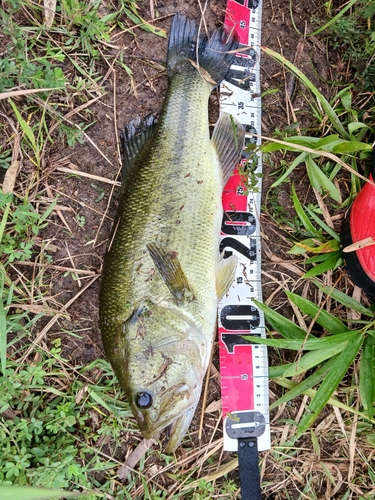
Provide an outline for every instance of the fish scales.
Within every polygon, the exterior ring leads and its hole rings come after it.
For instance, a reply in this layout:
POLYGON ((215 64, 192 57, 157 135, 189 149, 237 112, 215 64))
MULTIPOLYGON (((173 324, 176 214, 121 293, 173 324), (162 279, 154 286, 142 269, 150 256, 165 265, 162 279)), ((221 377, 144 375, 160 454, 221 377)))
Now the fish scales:
MULTIPOLYGON (((141 430, 146 438, 153 437, 169 426, 171 436, 167 450, 172 451, 178 446, 189 425, 198 402, 214 339, 218 299, 218 288, 227 288, 232 280, 236 261, 219 257, 219 239, 222 216, 221 198, 226 168, 222 165, 219 145, 210 140, 208 122, 208 99, 214 85, 197 71, 196 65, 175 52, 173 41, 179 40, 178 29, 182 27, 185 38, 177 48, 186 47, 185 52, 194 61, 197 28, 183 16, 177 14, 171 29, 168 58, 169 86, 161 115, 154 131, 150 133, 126 173, 112 236, 104 261, 100 299, 100 323, 106 353, 128 398, 141 430)), ((220 122, 223 134, 232 135, 229 145, 232 150, 230 170, 234 166, 241 152, 244 136, 239 124, 225 116, 220 122)), ((224 53, 237 45, 230 36, 223 42, 224 35, 223 30, 215 36, 221 41, 220 71, 219 78, 223 78, 234 57, 224 53)), ((127 128, 126 145, 132 146, 134 133, 142 141, 142 132, 147 136, 145 123, 139 120, 127 128)), ((204 51, 206 44, 213 53, 213 47, 204 38, 200 38, 198 50, 203 62, 207 56, 204 51)))

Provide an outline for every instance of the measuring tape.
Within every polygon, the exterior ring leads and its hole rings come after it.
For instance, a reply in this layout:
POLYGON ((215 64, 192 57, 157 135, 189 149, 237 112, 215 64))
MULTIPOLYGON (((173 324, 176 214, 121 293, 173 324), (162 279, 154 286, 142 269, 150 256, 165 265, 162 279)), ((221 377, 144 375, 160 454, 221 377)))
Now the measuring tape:
MULTIPOLYGON (((261 273, 260 224, 259 220, 261 197, 260 190, 261 184, 259 179, 256 192, 247 194, 246 189, 240 174, 236 171, 226 185, 222 196, 224 215, 221 231, 221 251, 225 251, 225 256, 236 254, 239 260, 234 283, 219 305, 218 324, 224 441, 224 449, 228 451, 238 451, 245 439, 252 438, 259 451, 270 449, 269 403, 268 388, 268 359, 266 346, 253 343, 249 340, 245 340, 243 336, 265 337, 264 315, 254 304, 253 298, 262 302, 261 273)), ((220 88, 220 110, 236 117, 246 130, 246 144, 260 145, 261 121, 260 75, 260 48, 262 0, 228 0, 227 4, 225 24, 229 30, 234 29, 239 36, 240 46, 234 62, 220 88)), ((262 173, 262 163, 260 153, 250 157, 250 153, 244 152, 243 161, 250 163, 255 174, 262 173)))

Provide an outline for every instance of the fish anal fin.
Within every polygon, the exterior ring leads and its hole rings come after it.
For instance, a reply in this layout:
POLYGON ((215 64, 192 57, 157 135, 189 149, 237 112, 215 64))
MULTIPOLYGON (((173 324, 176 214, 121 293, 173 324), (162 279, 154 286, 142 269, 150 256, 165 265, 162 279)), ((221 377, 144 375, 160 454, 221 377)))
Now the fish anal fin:
POLYGON ((171 251, 156 243, 149 243, 147 248, 154 263, 177 303, 181 303, 187 300, 192 300, 194 297, 194 293, 190 285, 182 268, 176 251, 171 251))
POLYGON ((228 290, 233 282, 238 262, 238 258, 234 255, 233 255, 228 258, 221 258, 216 272, 216 289, 218 300, 220 300, 228 290))
POLYGON ((215 126, 211 140, 215 148, 222 168, 224 184, 225 185, 229 179, 239 161, 244 147, 245 135, 244 127, 233 116, 226 113, 222 113, 219 118, 215 126))

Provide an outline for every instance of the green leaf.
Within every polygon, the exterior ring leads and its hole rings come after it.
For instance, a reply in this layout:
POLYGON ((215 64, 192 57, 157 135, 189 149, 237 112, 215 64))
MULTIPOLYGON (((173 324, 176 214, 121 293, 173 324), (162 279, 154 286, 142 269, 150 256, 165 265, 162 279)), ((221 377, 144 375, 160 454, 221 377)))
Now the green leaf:
POLYGON ((308 264, 313 263, 324 262, 330 258, 331 258, 332 254, 332 252, 327 252, 329 253, 324 253, 316 255, 305 260, 305 263, 308 264))
POLYGON ((0 244, 1 244, 3 239, 4 233, 5 228, 8 221, 8 218, 11 207, 11 203, 9 202, 5 204, 5 206, 1 222, 0 223, 0 244))
MULTIPOLYGON (((347 342, 342 342, 325 349, 314 350, 307 353, 301 357, 298 361, 294 363, 283 372, 283 377, 292 377, 299 374, 303 373, 315 366, 320 365, 324 361, 340 353, 345 349, 348 344, 347 342)), ((359 336, 357 331, 356 333, 355 339, 359 336)))
POLYGON ((338 302, 347 307, 364 315, 371 317, 375 316, 374 312, 364 306, 356 300, 344 293, 336 289, 336 288, 321 284, 318 280, 312 280, 315 285, 327 295, 338 302))
POLYGON ((309 278, 317 276, 330 270, 336 269, 342 262, 341 251, 337 252, 332 252, 329 258, 324 261, 311 269, 302 276, 305 278, 309 278))
MULTIPOLYGON (((357 130, 365 128, 365 129, 369 129, 368 125, 364 124, 366 123, 358 122, 350 122, 348 125, 348 129, 351 135, 357 130)), ((370 149, 372 149, 372 147, 370 144, 370 149)), ((363 144, 365 143, 360 143, 363 144)))
POLYGON ((350 140, 350 136, 343 126, 338 115, 327 100, 310 80, 293 64, 284 57, 271 49, 263 47, 262 50, 267 54, 279 62, 283 65, 297 77, 314 95, 327 115, 333 127, 338 133, 342 138, 350 140))
POLYGON ((286 369, 291 366, 291 363, 290 363, 283 365, 269 366, 268 373, 269 379, 273 379, 281 377, 286 369))
POLYGON ((163 29, 155 27, 140 17, 136 9, 135 4, 134 2, 132 5, 131 3, 132 10, 130 10, 125 7, 123 7, 123 9, 126 15, 138 26, 142 29, 158 35, 162 37, 166 37, 166 33, 163 29))
POLYGON ((7 337, 6 318, 6 313, 4 307, 3 301, 4 289, 4 276, 2 272, 0 275, 0 364, 2 373, 5 374, 6 366, 7 337))
MULTIPOLYGON (((332 357, 311 375, 299 383, 294 385, 294 387, 286 393, 280 398, 278 400, 271 404, 269 409, 271 410, 281 405, 290 400, 294 399, 307 390, 319 384, 328 374, 334 364, 336 360, 336 357, 332 357)), ((277 384, 279 380, 275 380, 277 384)))
MULTIPOLYGON (((332 397, 328 399, 327 403, 337 408, 339 408, 351 414, 357 415, 363 418, 368 420, 375 425, 375 419, 368 419, 367 415, 353 407, 346 404, 332 396, 332 397)), ((290 390, 294 388, 296 384, 291 380, 284 378, 277 378, 276 383, 282 387, 290 390)), ((305 391, 304 394, 310 397, 310 398, 314 398, 318 390, 311 388, 305 391)), ((292 444, 289 441, 288 445, 292 444)))
POLYGON ((294 293, 287 291, 285 291, 286 294, 291 302, 292 302, 304 313, 308 315, 313 319, 325 329, 331 333, 335 335, 350 331, 349 328, 336 317, 324 310, 314 303, 303 297, 294 293))
POLYGON ((315 165, 316 165, 311 156, 312 155, 306 155, 306 159, 305 161, 307 169, 307 171, 310 183, 314 189, 321 193, 322 191, 321 185, 316 170, 315 165))
POLYGON ((321 192, 322 190, 330 195, 331 198, 337 202, 341 202, 341 195, 334 183, 326 176, 310 155, 306 156, 306 163, 309 177, 312 184, 314 188, 321 192))
POLYGON ((280 314, 273 310, 263 303, 256 300, 253 300, 257 307, 263 311, 269 324, 284 337, 288 339, 297 339, 304 340, 306 336, 306 331, 296 325, 291 321, 280 314))
POLYGON ((375 336, 370 334, 366 338, 363 344, 360 366, 359 377, 359 384, 362 404, 369 418, 372 418, 375 414, 375 340, 375 336))
POLYGON ((288 143, 297 145, 296 148, 284 144, 274 143, 273 142, 262 145, 261 149, 265 152, 271 152, 277 150, 298 151, 300 150, 299 146, 302 146, 311 148, 315 148, 317 144, 324 140, 316 137, 308 136, 288 136, 287 139, 288 143))
POLYGON ((343 348, 350 339, 360 334, 360 332, 352 330, 354 331, 348 331, 338 334, 325 337, 308 339, 305 341, 294 339, 284 339, 262 338, 258 338, 253 336, 243 335, 243 339, 249 340, 255 343, 283 349, 287 349, 299 351, 302 350, 307 351, 318 350, 322 350, 330 348, 334 348, 338 347, 341 351, 343 348))
POLYGON ((306 207, 306 210, 311 217, 331 236, 340 243, 340 237, 335 230, 331 228, 313 212, 310 208, 306 207))
POLYGON ((282 176, 276 181, 271 185, 271 188, 277 187, 280 183, 281 184, 284 180, 289 178, 292 171, 300 164, 305 161, 306 156, 308 153, 303 152, 300 154, 295 158, 290 166, 282 176))
POLYGON ((322 149, 326 151, 332 151, 333 146, 343 141, 343 139, 340 139, 338 134, 331 134, 331 135, 324 137, 320 139, 316 142, 315 147, 317 149, 322 149))
POLYGON ((35 158, 39 166, 40 161, 40 158, 39 151, 33 131, 26 121, 23 119, 19 111, 13 101, 9 97, 9 101, 12 107, 18 121, 24 133, 28 139, 33 150, 35 155, 35 158))
POLYGON ((339 10, 338 14, 332 18, 326 23, 322 26, 321 26, 316 30, 312 33, 311 33, 306 36, 315 36, 323 31, 330 26, 335 23, 343 16, 345 12, 351 8, 356 2, 358 0, 351 0, 347 5, 339 10))
POLYGON ((294 185, 292 185, 292 198, 295 210, 302 224, 306 230, 308 232, 312 235, 317 237, 319 238, 321 237, 321 233, 314 227, 304 211, 302 206, 299 200, 295 190, 294 185))
POLYGON ((345 141, 340 144, 338 144, 334 147, 332 151, 335 153, 354 153, 360 151, 372 151, 372 145, 370 144, 365 143, 357 141, 345 141))
POLYGON ((297 430, 293 442, 299 438, 313 423, 323 409, 345 375, 349 367, 357 355, 361 347, 364 340, 364 335, 359 335, 349 341, 345 348, 336 359, 332 368, 323 381, 315 396, 311 401, 297 426, 297 430))
POLYGON ((79 492, 70 492, 54 489, 49 490, 44 488, 40 488, 23 486, 6 486, 0 485, 0 496, 1 500, 40 500, 54 498, 71 498, 83 495, 79 492))

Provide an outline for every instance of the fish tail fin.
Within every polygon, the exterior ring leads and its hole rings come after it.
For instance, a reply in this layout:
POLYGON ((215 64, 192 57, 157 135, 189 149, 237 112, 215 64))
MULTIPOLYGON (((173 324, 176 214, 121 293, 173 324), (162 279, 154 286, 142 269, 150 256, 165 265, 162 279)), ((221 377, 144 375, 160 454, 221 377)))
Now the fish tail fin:
POLYGON ((202 68, 202 75, 206 81, 214 87, 218 86, 224 78, 235 58, 235 52, 238 47, 238 37, 236 34, 228 33, 224 27, 217 29, 209 40, 204 36, 199 36, 198 28, 195 22, 188 19, 183 14, 176 14, 172 23, 169 38, 167 66, 169 76, 173 76, 173 74, 189 70, 194 67, 198 70, 202 68))

